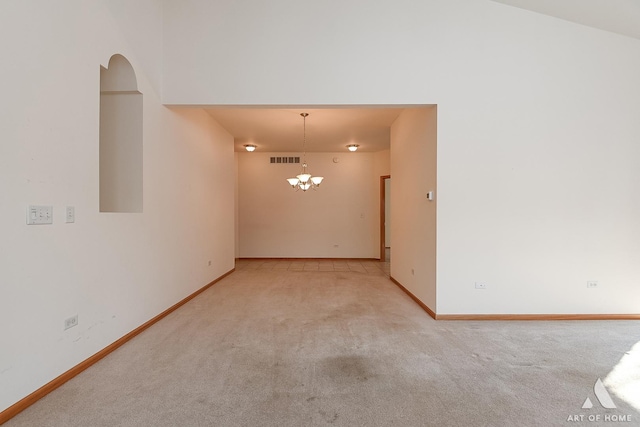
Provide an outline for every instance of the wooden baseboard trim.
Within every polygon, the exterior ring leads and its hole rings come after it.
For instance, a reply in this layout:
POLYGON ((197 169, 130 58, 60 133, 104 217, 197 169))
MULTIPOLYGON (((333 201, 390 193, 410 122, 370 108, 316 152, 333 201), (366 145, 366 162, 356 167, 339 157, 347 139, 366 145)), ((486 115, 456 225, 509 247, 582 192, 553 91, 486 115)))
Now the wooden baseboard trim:
POLYGON ((337 258, 333 257, 329 258, 298 258, 284 257, 280 258, 268 257, 243 257, 241 258, 236 258, 236 260, 245 261, 300 261, 308 262, 331 261, 342 261, 340 262, 349 261, 380 261, 380 258, 337 258))
POLYGON ((640 320, 640 314, 441 314, 436 316, 436 320, 472 320, 515 321, 546 321, 579 320, 640 320))
POLYGON ((640 314, 437 314, 421 301, 394 278, 390 276, 390 280, 402 290, 410 297, 433 318, 437 320, 460 320, 475 321, 479 320, 484 321, 556 321, 579 320, 640 320, 640 314))
POLYGON ((438 318, 437 314, 407 289, 400 283, 392 277, 390 277, 390 280, 395 284, 409 296, 434 319, 438 319, 438 318))
POLYGON ((114 351, 151 326, 200 294, 208 289, 215 284, 235 271, 234 268, 193 293, 164 311, 90 357, 59 376, 27 396, 6 409, 0 413, 0 425, 12 418, 27 408, 46 395, 62 385, 114 351))

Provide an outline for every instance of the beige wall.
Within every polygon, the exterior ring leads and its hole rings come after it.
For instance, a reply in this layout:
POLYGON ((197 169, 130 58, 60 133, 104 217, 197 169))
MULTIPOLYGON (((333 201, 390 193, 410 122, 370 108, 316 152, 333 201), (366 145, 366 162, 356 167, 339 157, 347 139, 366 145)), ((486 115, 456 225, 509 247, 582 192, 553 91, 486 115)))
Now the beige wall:
POLYGON ((377 258, 379 254, 379 175, 388 170, 388 150, 378 153, 348 152, 337 153, 307 153, 310 174, 325 176, 324 181, 317 191, 297 192, 288 185, 286 179, 300 173, 301 164, 272 164, 268 161, 271 156, 293 156, 301 153, 238 153, 238 207, 239 257, 270 257, 377 258))
POLYGON ((399 282, 432 310, 436 312, 436 241, 437 173, 436 157, 437 147, 437 107, 405 110, 392 125, 391 132, 391 208, 393 212, 391 219, 391 233, 393 241, 393 248, 391 266, 391 276, 399 282), (427 195, 430 191, 434 191, 434 200, 428 200, 427 195))

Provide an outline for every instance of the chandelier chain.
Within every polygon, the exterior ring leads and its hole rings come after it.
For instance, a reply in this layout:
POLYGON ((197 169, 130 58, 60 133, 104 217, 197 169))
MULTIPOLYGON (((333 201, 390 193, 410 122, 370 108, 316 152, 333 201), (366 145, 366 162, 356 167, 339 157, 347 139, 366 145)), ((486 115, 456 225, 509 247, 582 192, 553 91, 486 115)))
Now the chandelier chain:
POLYGON ((307 165, 306 164, 306 119, 309 114, 307 113, 303 113, 299 114, 303 117, 303 164, 307 165))
POLYGON ((302 173, 293 178, 288 178, 287 180, 292 187, 297 190, 301 190, 305 192, 310 189, 316 190, 320 185, 324 178, 321 176, 313 176, 307 171, 306 154, 306 118, 310 114, 306 113, 299 114, 303 117, 303 154, 302 173))

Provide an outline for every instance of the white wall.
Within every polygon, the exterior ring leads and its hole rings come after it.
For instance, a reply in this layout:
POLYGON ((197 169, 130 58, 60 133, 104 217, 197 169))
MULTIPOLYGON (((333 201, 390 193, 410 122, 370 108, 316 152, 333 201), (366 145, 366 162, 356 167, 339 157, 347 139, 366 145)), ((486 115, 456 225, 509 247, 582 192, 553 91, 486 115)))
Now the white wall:
POLYGON ((285 178, 294 177, 301 172, 301 164, 270 164, 270 156, 300 156, 302 153, 264 153, 256 151, 252 153, 238 153, 238 211, 239 257, 366 258, 379 258, 379 177, 375 175, 384 166, 379 158, 389 151, 378 153, 307 153, 308 172, 325 178, 318 190, 303 192, 292 189, 285 178))
POLYGON ((304 2, 277 0, 262 4, 246 1, 166 0, 164 102, 180 104, 287 105, 438 104, 438 222, 437 267, 438 313, 639 313, 640 305, 640 198, 636 197, 639 182, 640 134, 640 41, 486 0, 400 0, 393 2, 342 1, 304 2), (488 290, 475 291, 474 281, 487 281, 488 290), (586 280, 600 280, 598 289, 586 289, 586 280))
POLYGON ((391 265, 391 276, 417 297, 432 310, 436 312, 436 238, 437 174, 436 156, 437 150, 437 107, 415 109, 407 109, 396 119, 391 128, 391 208, 393 212, 390 225, 393 245, 391 265), (426 194, 430 191, 434 191, 434 200, 429 201, 426 194))
POLYGON ((162 29, 161 6, 157 1, 124 2, 10 1, 0 3, 0 51, 4 52, 0 86, 0 195, 0 322, 3 326, 0 350, 0 412, 9 406, 234 267, 233 213, 234 193, 233 138, 201 110, 170 110, 162 106, 155 84, 162 58, 149 56, 161 52, 162 29), (115 52, 127 56, 136 71, 140 91, 144 94, 144 165, 144 212, 140 214, 99 214, 98 156, 100 69, 115 52), (54 225, 26 226, 25 214, 28 204, 53 205, 54 225), (76 223, 65 225, 63 213, 66 205, 75 206, 76 223), (63 332, 63 320, 78 313, 80 325, 63 332))

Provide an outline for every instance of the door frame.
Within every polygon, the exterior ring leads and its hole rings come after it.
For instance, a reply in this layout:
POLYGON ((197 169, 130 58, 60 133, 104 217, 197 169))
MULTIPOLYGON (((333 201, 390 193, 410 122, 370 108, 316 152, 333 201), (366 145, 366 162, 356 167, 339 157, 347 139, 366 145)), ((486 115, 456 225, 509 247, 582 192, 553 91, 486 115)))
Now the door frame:
POLYGON ((386 197, 387 197, 385 184, 385 180, 391 178, 391 175, 384 175, 380 177, 380 261, 383 262, 385 261, 385 223, 386 219, 385 206, 386 197))

